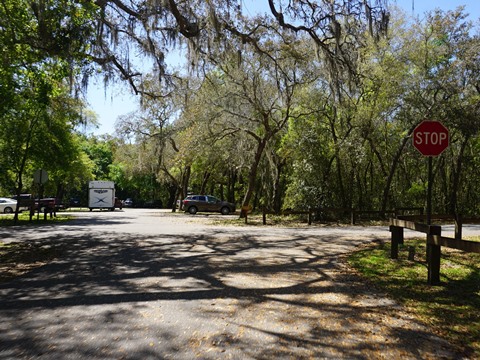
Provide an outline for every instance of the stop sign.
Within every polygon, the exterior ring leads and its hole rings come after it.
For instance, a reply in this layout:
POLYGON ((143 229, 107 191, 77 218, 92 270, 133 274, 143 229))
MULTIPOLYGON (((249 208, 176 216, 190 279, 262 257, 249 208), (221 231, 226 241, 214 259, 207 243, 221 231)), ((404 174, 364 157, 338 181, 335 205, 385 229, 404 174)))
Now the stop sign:
POLYGON ((413 135, 413 145, 423 156, 439 156, 449 145, 449 133, 447 128, 439 121, 425 120, 420 123, 414 130, 413 135))

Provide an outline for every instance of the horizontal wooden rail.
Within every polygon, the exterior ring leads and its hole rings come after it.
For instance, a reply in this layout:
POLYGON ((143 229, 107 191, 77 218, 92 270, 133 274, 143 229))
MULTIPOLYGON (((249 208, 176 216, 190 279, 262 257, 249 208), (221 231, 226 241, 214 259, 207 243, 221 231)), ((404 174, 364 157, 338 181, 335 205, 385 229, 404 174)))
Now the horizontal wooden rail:
POLYGON ((350 213, 353 209, 345 208, 311 208, 307 210, 283 210, 279 212, 271 210, 265 209, 262 210, 263 213, 271 215, 279 215, 300 214, 305 214, 319 212, 346 212, 350 213))
POLYGON ((422 223, 399 219, 392 219, 391 217, 390 221, 390 225, 393 226, 404 228, 424 233, 428 235, 433 234, 438 234, 438 231, 441 230, 441 226, 437 225, 429 225, 422 223))
POLYGON ((286 210, 279 213, 274 211, 271 211, 264 209, 262 211, 262 219, 263 225, 266 225, 266 216, 267 214, 274 215, 283 215, 281 216, 290 215, 308 215, 308 224, 311 225, 312 221, 312 216, 313 210, 286 210))
POLYGON ((439 246, 443 246, 460 250, 467 252, 476 253, 480 253, 480 242, 471 241, 452 238, 434 235, 427 239, 427 243, 439 246))
POLYGON ((308 214, 312 212, 310 211, 292 210, 286 210, 279 213, 282 215, 295 215, 308 214))
MULTIPOLYGON (((455 215, 441 214, 433 214, 431 217, 432 220, 440 220, 456 222, 454 221, 460 221, 465 224, 480 224, 480 218, 478 217, 456 217, 455 215)), ((398 214, 397 219, 415 221, 423 221, 426 219, 426 215, 399 215, 398 214)))
MULTIPOLYGON (((351 220, 351 224, 355 225, 358 219, 364 216, 378 216, 383 218, 389 216, 401 217, 397 214, 407 211, 415 211, 423 213, 423 208, 419 207, 408 207, 396 208, 393 210, 380 211, 382 210, 357 210, 350 208, 318 207, 320 208, 311 208, 307 210, 291 210, 275 211, 267 209, 262 209, 263 219, 263 223, 266 224, 266 215, 278 215, 282 216, 289 215, 308 215, 309 219, 309 224, 311 224, 311 220, 314 214, 327 213, 332 213, 349 215, 351 220)), ((401 215, 402 218, 411 216, 412 217, 418 216, 418 219, 423 219, 424 215, 401 215)))
POLYGON ((397 207, 396 209, 395 207, 395 211, 398 215, 398 213, 408 211, 413 211, 418 212, 423 215, 424 209, 423 207, 397 207))

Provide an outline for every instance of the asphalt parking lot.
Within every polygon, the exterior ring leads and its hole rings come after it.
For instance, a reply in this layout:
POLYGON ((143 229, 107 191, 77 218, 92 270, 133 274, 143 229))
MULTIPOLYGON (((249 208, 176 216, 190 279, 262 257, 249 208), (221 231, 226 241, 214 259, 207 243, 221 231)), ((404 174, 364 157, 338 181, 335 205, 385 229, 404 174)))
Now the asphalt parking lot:
POLYGON ((448 344, 410 316, 407 311, 390 299, 367 286, 347 269, 342 259, 357 246, 389 237, 388 227, 311 227, 291 228, 211 225, 214 216, 177 214, 159 210, 124 209, 116 212, 99 211, 76 213, 73 221, 55 225, 0 228, 0 241, 33 241, 49 247, 58 247, 62 254, 59 258, 15 280, 0 285, 0 359, 308 359, 331 358, 366 359, 394 358, 411 359, 455 358, 459 357, 448 344))

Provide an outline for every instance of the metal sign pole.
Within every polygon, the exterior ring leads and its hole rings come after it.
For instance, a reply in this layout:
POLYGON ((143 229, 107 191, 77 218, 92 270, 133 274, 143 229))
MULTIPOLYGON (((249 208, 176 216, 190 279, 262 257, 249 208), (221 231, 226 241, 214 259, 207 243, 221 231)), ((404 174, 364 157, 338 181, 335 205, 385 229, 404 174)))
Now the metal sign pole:
POLYGON ((48 174, 47 170, 39 169, 35 171, 34 176, 34 183, 38 185, 38 194, 37 215, 37 221, 39 220, 40 208, 40 200, 42 195, 43 197, 43 186, 48 180, 48 174))
POLYGON ((431 225, 432 207, 432 194, 433 172, 432 168, 433 160, 432 162, 433 157, 432 156, 428 156, 428 174, 427 195, 427 207, 426 211, 427 213, 427 217, 426 221, 427 225, 431 225))
POLYGON ((41 183, 38 183, 38 190, 37 199, 38 197, 37 204, 37 221, 39 221, 40 207, 40 198, 42 190, 42 186, 41 183))

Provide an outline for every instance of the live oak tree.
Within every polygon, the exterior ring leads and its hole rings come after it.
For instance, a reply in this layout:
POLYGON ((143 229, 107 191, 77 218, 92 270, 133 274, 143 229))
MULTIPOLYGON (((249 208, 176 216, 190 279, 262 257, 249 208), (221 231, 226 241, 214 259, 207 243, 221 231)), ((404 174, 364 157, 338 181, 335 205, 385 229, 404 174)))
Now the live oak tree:
POLYGON ((3 164, 9 176, 14 182, 17 195, 23 190, 26 174, 28 186, 34 169, 41 166, 53 170, 55 164, 68 169, 68 160, 75 156, 72 136, 75 125, 82 121, 78 102, 70 101, 69 88, 63 80, 73 77, 84 59, 84 55, 90 41, 93 28, 89 19, 91 6, 87 3, 81 5, 65 1, 50 1, 32 2, 4 0, 0 7, 0 26, 2 30, 0 34, 1 51, 0 76, 1 85, 0 118, 0 144, 3 164))
POLYGON ((246 186, 242 206, 250 205, 255 188, 259 168, 266 151, 284 129, 290 119, 296 117, 296 93, 310 80, 312 75, 306 64, 311 57, 305 55, 309 50, 309 41, 290 39, 288 46, 272 40, 261 44, 263 50, 270 55, 256 53, 252 48, 250 52, 244 51, 241 56, 237 53, 232 53, 221 62, 216 62, 216 70, 206 74, 204 83, 197 102, 205 104, 205 114, 202 118, 208 131, 205 135, 217 141, 232 138, 241 146, 236 150, 242 152, 236 155, 243 157, 246 174, 246 186), (241 144, 248 145, 243 150, 241 144))
POLYGON ((23 79, 16 78, 18 85, 14 95, 10 100, 12 107, 2 115, 0 130, 0 152, 2 156, 2 163, 13 181, 17 195, 23 191, 25 184, 31 189, 32 183, 32 174, 37 168, 42 168, 50 172, 50 178, 52 182, 61 179, 65 180, 58 169, 68 173, 75 164, 79 165, 77 158, 80 153, 80 149, 76 142, 73 129, 81 118, 78 107, 71 103, 64 86, 55 79, 49 78, 47 69, 38 67, 33 71, 25 70, 23 79))
MULTIPOLYGON (((168 204, 174 205, 176 197, 184 195, 183 186, 189 173, 190 161, 186 159, 182 160, 180 153, 183 147, 182 143, 178 141, 177 133, 181 131, 181 123, 178 119, 184 111, 183 107, 191 89, 186 86, 187 80, 177 78, 176 90, 161 97, 145 97, 140 104, 140 110, 126 115, 119 118, 116 124, 116 129, 125 145, 116 153, 117 160, 121 163, 126 174, 131 179, 141 175, 146 176, 150 174, 152 180, 149 189, 153 183, 158 187, 162 186, 168 188, 169 194, 168 204)), ((142 86, 147 92, 160 94, 162 85, 154 78, 148 77, 142 86)), ((154 196, 149 196, 153 201, 154 196)))
POLYGON ((459 175, 462 164, 469 166, 469 171, 474 172, 472 157, 461 155, 470 153, 469 140, 476 137, 478 116, 478 93, 475 86, 478 82, 478 57, 474 55, 478 40, 472 33, 461 12, 436 13, 428 17, 426 23, 404 23, 405 16, 394 13, 391 22, 392 32, 382 40, 372 42, 367 36, 363 41, 366 46, 359 52, 358 71, 359 76, 355 84, 343 83, 337 88, 343 95, 343 99, 336 98, 327 86, 311 86, 310 97, 303 100, 303 105, 313 111, 303 122, 290 123, 283 147, 293 165, 285 205, 305 207, 308 203, 336 206, 346 205, 361 209, 384 210, 396 206, 423 206, 426 180, 423 171, 417 171, 425 166, 422 157, 409 146, 411 134, 415 126, 424 118, 431 117, 444 121, 451 129, 452 145, 439 159, 436 168, 439 190, 436 204, 439 211, 453 212, 454 193, 469 194, 472 199, 474 182, 463 179, 464 191, 459 191, 459 175))
POLYGON ((135 94, 158 96, 142 86, 147 72, 154 72, 159 80, 168 83, 172 75, 166 64, 166 58, 177 48, 185 49, 188 54, 188 63, 197 68, 209 62, 209 58, 220 57, 222 53, 241 48, 242 44, 249 44, 261 52, 258 44, 265 27, 278 26, 286 33, 304 34, 310 37, 319 49, 329 60, 332 77, 337 77, 337 69, 346 68, 351 73, 355 73, 355 54, 351 51, 357 46, 355 35, 361 27, 376 37, 385 32, 388 25, 388 14, 385 0, 352 0, 345 2, 325 0, 311 1, 285 1, 263 0, 270 10, 252 20, 246 13, 241 0, 189 0, 185 1, 165 0, 146 1, 142 0, 79 0, 73 1, 63 0, 21 1, 3 0, 0 19, 4 32, 3 45, 10 49, 20 46, 42 59, 59 58, 84 69, 82 74, 86 82, 96 68, 100 67, 105 80, 117 78, 128 82, 135 94))
POLYGON ((474 33, 471 23, 466 20, 466 15, 461 8, 454 11, 445 12, 438 11, 432 12, 426 19, 423 31, 424 46, 423 51, 425 55, 426 80, 430 94, 426 99, 431 106, 433 115, 444 122, 450 130, 451 142, 450 148, 437 164, 440 184, 444 198, 437 202, 443 205, 445 211, 452 214, 462 212, 465 207, 458 204, 458 196, 462 189, 462 179, 468 180, 464 174, 463 166, 473 166, 465 155, 470 151, 471 141, 478 136, 480 128, 480 107, 479 102, 480 96, 480 82, 479 61, 480 37, 474 33))
MULTIPOLYGON (((347 68, 353 74, 355 70, 355 58, 350 49, 356 47, 355 35, 361 27, 376 37, 385 32, 388 26, 388 14, 385 0, 354 0, 345 2, 325 0, 315 1, 282 1, 264 0, 264 4, 268 6, 268 13, 258 15, 252 22, 247 15, 241 0, 193 0, 183 1, 167 0, 145 1, 98 0, 86 3, 97 8, 94 14, 97 25, 96 36, 87 54, 89 59, 101 66, 106 79, 114 77, 119 74, 121 79, 128 81, 134 93, 154 97, 160 95, 143 87, 144 71, 145 64, 152 65, 152 69, 160 81, 168 83, 172 75, 166 64, 166 59, 174 48, 182 48, 187 52, 188 62, 194 69, 208 64, 209 58, 220 57, 222 53, 242 48, 242 44, 250 44, 260 52, 264 51, 258 45, 263 28, 273 26, 279 26, 287 33, 305 34, 311 38, 321 52, 328 58, 332 76, 336 77, 338 68, 347 68)), ((77 6, 83 8, 85 4, 78 1, 77 6)))

